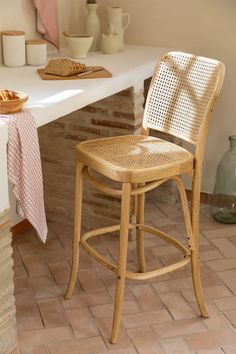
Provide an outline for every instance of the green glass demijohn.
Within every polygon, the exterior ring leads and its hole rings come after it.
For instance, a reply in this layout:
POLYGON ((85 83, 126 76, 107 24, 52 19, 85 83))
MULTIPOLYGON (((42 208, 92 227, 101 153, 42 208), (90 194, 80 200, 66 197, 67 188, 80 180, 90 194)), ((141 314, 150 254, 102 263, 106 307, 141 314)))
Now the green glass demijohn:
POLYGON ((229 136, 229 141, 230 145, 229 150, 225 152, 221 159, 217 169, 215 186, 213 194, 210 200, 210 211, 213 218, 218 221, 224 223, 231 224, 236 223, 236 135, 232 135, 234 136, 229 136))

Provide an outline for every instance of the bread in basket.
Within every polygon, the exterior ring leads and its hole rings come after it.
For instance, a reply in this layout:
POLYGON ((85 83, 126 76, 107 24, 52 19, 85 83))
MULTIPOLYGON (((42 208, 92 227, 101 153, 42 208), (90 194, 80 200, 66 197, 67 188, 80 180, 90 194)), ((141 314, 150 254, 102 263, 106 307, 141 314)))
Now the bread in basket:
POLYGON ((16 113, 22 110, 23 107, 25 103, 28 99, 28 95, 26 93, 14 91, 7 90, 3 89, 5 90, 0 90, 0 114, 9 114, 16 113))

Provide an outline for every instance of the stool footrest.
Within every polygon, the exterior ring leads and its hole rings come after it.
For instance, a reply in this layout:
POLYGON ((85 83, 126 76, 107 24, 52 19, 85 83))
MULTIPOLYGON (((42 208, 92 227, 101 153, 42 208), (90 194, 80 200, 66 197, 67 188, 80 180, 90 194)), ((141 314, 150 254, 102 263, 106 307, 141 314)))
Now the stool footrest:
MULTIPOLYGON (((143 280, 163 275, 170 272, 178 269, 186 265, 190 262, 190 258, 191 254, 190 250, 175 239, 162 231, 152 227, 142 224, 129 224, 129 229, 139 229, 146 232, 150 233, 165 240, 170 243, 181 251, 184 255, 184 259, 165 267, 156 270, 148 271, 143 273, 126 271, 125 277, 128 279, 143 280)), ((81 240, 80 242, 84 249, 101 264, 110 270, 116 273, 118 267, 100 254, 91 246, 88 244, 87 240, 93 237, 121 230, 120 229, 120 225, 112 225, 112 226, 100 228, 85 233, 81 236, 81 240)))

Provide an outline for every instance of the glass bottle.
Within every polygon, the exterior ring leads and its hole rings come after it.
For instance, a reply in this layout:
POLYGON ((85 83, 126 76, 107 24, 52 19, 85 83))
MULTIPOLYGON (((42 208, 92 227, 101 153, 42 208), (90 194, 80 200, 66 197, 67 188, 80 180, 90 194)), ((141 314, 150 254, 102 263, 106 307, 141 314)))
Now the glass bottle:
POLYGON ((214 189, 213 194, 210 200, 210 212, 213 218, 217 221, 224 223, 231 224, 236 223, 236 135, 232 135, 234 136, 229 136, 229 141, 230 145, 229 150, 225 152, 221 159, 217 169, 215 186, 214 189))

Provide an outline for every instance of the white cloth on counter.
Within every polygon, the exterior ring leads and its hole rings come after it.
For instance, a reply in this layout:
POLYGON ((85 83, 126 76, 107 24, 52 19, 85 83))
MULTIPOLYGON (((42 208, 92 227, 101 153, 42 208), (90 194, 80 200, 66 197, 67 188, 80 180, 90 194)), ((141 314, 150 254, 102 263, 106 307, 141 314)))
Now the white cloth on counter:
POLYGON ((34 5, 37 10, 37 16, 36 20, 37 26, 37 31, 42 34, 44 38, 54 45, 55 45, 58 50, 59 48, 59 31, 58 22, 57 5, 57 1, 55 0, 32 0, 34 5))

